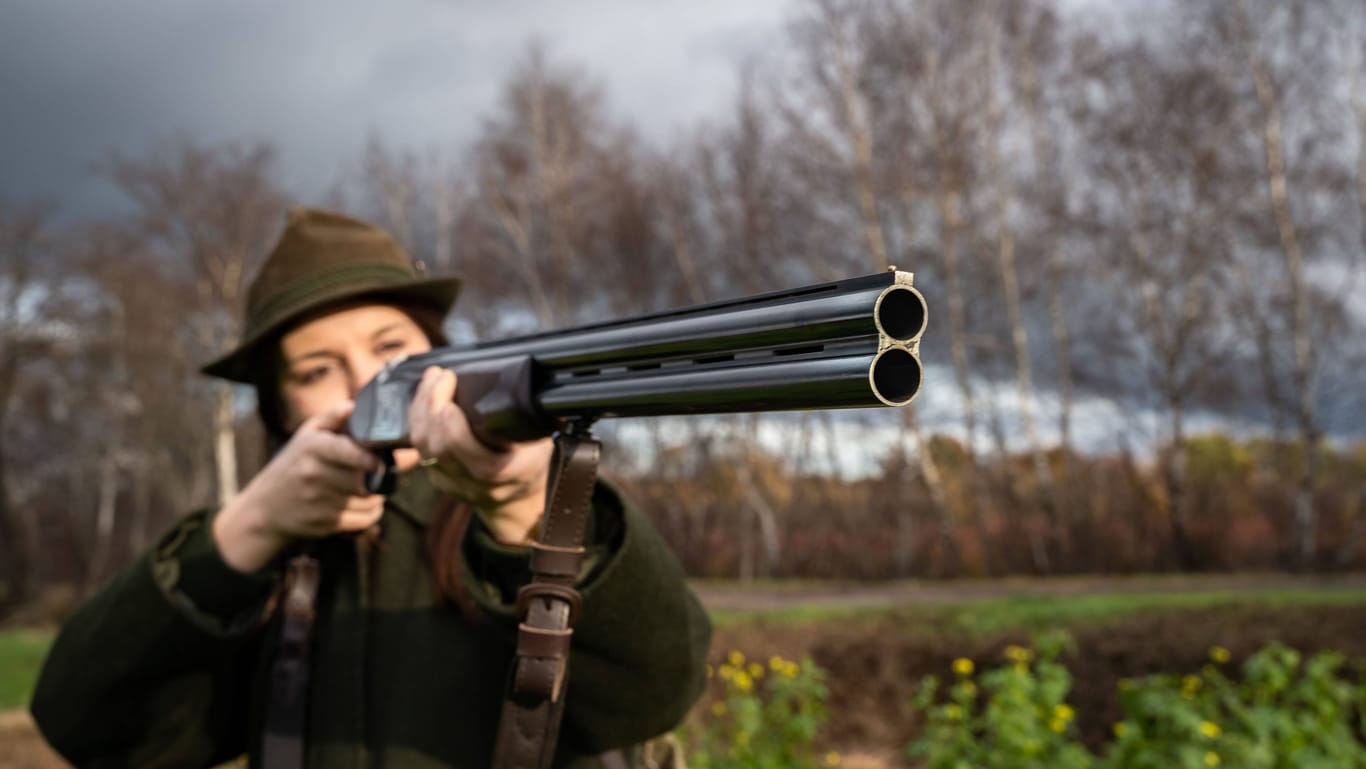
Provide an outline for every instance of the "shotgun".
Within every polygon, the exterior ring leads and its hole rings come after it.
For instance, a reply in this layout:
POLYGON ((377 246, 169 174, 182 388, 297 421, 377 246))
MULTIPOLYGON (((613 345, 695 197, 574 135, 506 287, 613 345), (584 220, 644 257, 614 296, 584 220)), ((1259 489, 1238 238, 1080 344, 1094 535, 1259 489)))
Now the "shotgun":
POLYGON ((392 361, 357 394, 348 426, 351 437, 381 456, 408 444, 408 408, 424 370, 432 365, 449 369, 458 375, 457 400, 478 439, 494 448, 584 427, 601 418, 896 406, 908 405, 919 392, 923 375, 918 346, 926 324, 927 306, 910 273, 889 268, 888 272, 585 326, 460 347, 441 348, 392 361))

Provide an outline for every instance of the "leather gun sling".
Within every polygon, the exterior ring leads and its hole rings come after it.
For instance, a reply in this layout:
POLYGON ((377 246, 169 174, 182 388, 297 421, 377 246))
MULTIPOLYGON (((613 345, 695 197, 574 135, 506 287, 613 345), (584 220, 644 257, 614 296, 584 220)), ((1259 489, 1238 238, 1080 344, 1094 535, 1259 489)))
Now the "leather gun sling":
POLYGON ((270 688, 261 753, 261 769, 301 769, 304 764, 304 732, 306 723, 309 670, 309 645, 315 613, 314 607, 319 583, 319 563, 306 549, 290 560, 285 574, 283 608, 281 627, 271 666, 270 688))
POLYGON ((562 434, 557 437, 547 504, 538 541, 531 545, 531 581, 518 592, 520 622, 506 699, 501 712, 493 762, 494 769, 545 769, 551 766, 563 709, 572 627, 581 609, 581 597, 573 587, 583 562, 585 529, 597 473, 601 445, 591 438, 562 434))

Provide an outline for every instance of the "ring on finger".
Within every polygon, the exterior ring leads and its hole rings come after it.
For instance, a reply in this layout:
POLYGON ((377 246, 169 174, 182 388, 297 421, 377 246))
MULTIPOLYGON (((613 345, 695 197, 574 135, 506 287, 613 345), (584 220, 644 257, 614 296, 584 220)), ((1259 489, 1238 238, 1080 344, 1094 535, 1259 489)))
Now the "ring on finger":
POLYGON ((438 464, 438 459, 435 457, 426 457, 428 458, 423 458, 418 462, 418 466, 423 467, 432 467, 438 464))

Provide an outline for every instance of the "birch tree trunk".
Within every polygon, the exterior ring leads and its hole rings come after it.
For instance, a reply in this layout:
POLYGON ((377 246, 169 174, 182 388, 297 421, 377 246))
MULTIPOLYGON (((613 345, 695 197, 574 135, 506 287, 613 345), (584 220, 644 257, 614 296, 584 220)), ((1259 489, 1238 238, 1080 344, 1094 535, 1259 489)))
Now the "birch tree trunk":
MULTIPOLYGON (((944 488, 944 483, 938 466, 934 459, 929 443, 920 424, 916 404, 911 404, 902 408, 903 434, 909 434, 913 441, 920 475, 930 499, 931 508, 934 512, 938 544, 943 562, 942 566, 944 573, 951 575, 961 574, 961 556, 955 536, 955 528, 949 513, 950 507, 944 488)), ((914 525, 907 514, 901 513, 898 517, 899 524, 908 527, 914 525)))
MULTIPOLYGON (((965 437, 963 447, 965 458, 963 470, 969 493, 965 496, 970 518, 974 523, 984 557, 984 571, 988 576, 995 570, 996 550, 984 506, 989 497, 976 453, 979 419, 976 397, 971 380, 967 338, 966 303, 960 275, 958 247, 958 235, 963 225, 960 209, 960 192, 941 187, 937 200, 941 231, 940 250, 941 265, 945 280, 945 299, 948 307, 950 347, 955 379, 962 407, 965 437)), ((1040 549, 1033 547, 1032 551, 1037 555, 1040 549)))
MULTIPOLYGON (((1057 208, 1058 216, 1047 220, 1042 239, 1045 258, 1044 284, 1049 322, 1053 338, 1055 385, 1058 404, 1057 422, 1060 453, 1060 467, 1053 479, 1052 499, 1058 516, 1069 528, 1075 528, 1079 511, 1064 491, 1073 478, 1072 443, 1073 377, 1071 355, 1071 336, 1062 286, 1066 271, 1056 218, 1065 218, 1065 178, 1058 149, 1046 136, 1043 125, 1042 88, 1035 60, 1027 39, 1016 39, 1014 43, 1013 69, 1018 81, 1035 164, 1035 174, 1043 183, 1045 200, 1057 208)), ((1074 542, 1072 556, 1078 555, 1074 542)))
POLYGON ((238 493, 238 467, 236 451, 235 414, 235 396, 234 387, 229 384, 220 384, 217 388, 213 420, 215 465, 217 472, 218 502, 220 507, 228 504, 238 493))
POLYGON ((1237 0, 1234 17, 1261 111, 1263 148, 1265 155, 1265 182, 1280 243, 1286 282, 1290 293, 1293 360, 1293 418, 1297 428, 1301 462, 1296 484, 1293 542, 1295 564, 1302 569, 1310 567, 1317 549, 1317 520, 1314 491, 1318 468, 1318 446, 1322 431, 1318 423, 1314 393, 1315 350, 1312 335, 1305 261, 1289 199, 1288 176, 1285 163, 1280 98, 1269 70, 1250 29, 1245 0, 1237 0))
MULTIPOLYGON (((986 68, 986 112, 988 121, 987 144, 988 166, 995 190, 998 267, 1001 277, 1014 360, 1018 405, 1027 448, 1030 453, 1041 504, 1047 516, 1048 526, 1044 563, 1050 567, 1064 559, 1066 535, 1060 514, 1052 471, 1043 449, 1036 425, 1036 400, 1033 386, 1028 334, 1024 321, 1018 270, 1015 257, 1016 237, 1010 218, 1011 189, 1002 161, 1000 148, 1002 129, 1001 108, 995 86, 998 63, 998 44, 993 26, 983 34, 988 58, 986 68)), ((987 24, 991 25, 995 14, 983 14, 987 24)), ((1005 473, 1011 473, 1007 462, 1005 473)))
POLYGON ((103 456, 100 463, 100 478, 95 520, 96 524, 90 566, 86 576, 88 590, 101 581, 108 567, 113 542, 118 488, 118 471, 117 450, 110 448, 103 456))

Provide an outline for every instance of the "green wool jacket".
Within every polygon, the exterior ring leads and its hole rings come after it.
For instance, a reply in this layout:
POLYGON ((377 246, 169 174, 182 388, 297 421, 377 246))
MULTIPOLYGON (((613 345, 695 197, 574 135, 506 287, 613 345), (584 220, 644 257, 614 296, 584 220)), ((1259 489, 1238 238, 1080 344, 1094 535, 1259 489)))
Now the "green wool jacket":
MULTIPOLYGON (((462 576, 481 617, 469 618, 437 594, 425 541, 427 521, 438 499, 423 475, 411 473, 388 502, 379 543, 363 549, 355 537, 333 537, 314 543, 322 574, 314 626, 306 739, 308 767, 488 768, 515 637, 515 591, 529 579, 527 550, 498 545, 475 517, 463 545, 462 576)), ((77 767, 208 767, 245 753, 257 765, 268 691, 269 662, 280 619, 267 608, 278 577, 273 571, 252 575, 237 574, 222 561, 210 536, 210 513, 184 518, 151 549, 80 607, 66 622, 45 662, 31 707, 36 723, 52 745, 77 767)), ((565 709, 556 766, 595 766, 591 755, 636 744, 678 725, 702 690, 711 625, 686 585, 677 561, 646 519, 602 483, 594 493, 588 557, 579 585, 585 608, 574 629, 565 709)))

